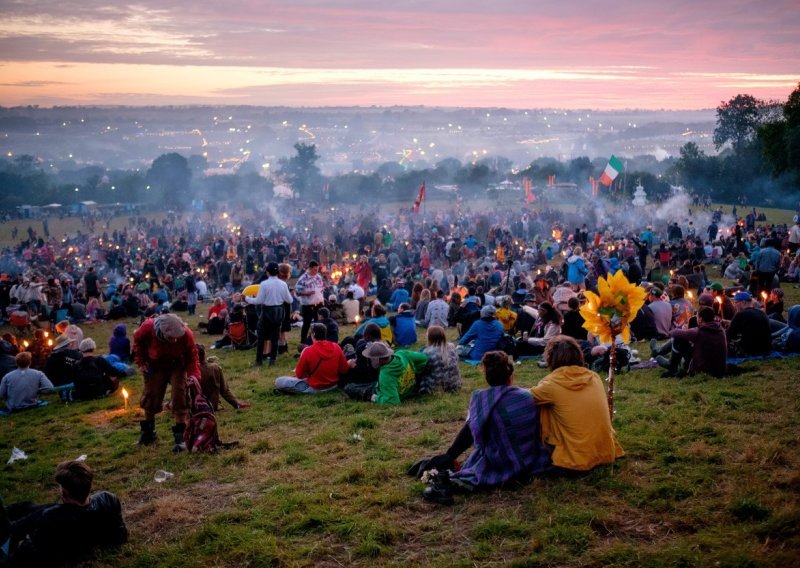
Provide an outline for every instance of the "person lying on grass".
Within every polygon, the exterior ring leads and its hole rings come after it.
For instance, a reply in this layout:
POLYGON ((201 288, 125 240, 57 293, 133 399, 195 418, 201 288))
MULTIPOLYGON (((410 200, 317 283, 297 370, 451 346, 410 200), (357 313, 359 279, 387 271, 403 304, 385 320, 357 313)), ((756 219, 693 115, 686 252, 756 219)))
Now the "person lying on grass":
POLYGON ((415 351, 401 350, 393 351, 386 342, 376 341, 367 346, 363 352, 363 356, 371 360, 373 367, 380 369, 377 383, 367 384, 348 384, 345 388, 345 393, 352 399, 376 402, 378 404, 395 405, 400 404, 402 400, 418 393, 417 377, 426 369, 428 362, 428 355, 415 351))
POLYGON ((491 351, 483 355, 481 362, 488 388, 472 392, 467 420, 446 454, 419 462, 408 472, 420 477, 427 470, 433 474, 433 484, 424 490, 423 497, 427 500, 442 504, 453 504, 453 492, 471 492, 477 489, 496 487, 515 481, 526 482, 534 475, 543 474, 548 468, 550 460, 547 449, 539 440, 539 415, 534 398, 528 390, 513 386, 515 364, 505 352, 491 351), (456 462, 457 458, 472 445, 473 450, 459 470, 456 462))

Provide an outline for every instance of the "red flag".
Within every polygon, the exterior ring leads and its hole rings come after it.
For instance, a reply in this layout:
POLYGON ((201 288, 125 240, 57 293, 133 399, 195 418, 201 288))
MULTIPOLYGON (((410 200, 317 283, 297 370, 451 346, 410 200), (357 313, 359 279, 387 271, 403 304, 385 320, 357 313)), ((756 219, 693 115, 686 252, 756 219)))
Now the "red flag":
POLYGON ((528 177, 523 178, 523 183, 525 191, 526 199, 526 205, 528 205, 535 200, 535 196, 532 191, 532 182, 528 177))
POLYGON ((423 181, 420 188, 419 193, 414 203, 412 211, 415 215, 419 213, 419 209, 421 204, 425 197, 425 182, 423 181))

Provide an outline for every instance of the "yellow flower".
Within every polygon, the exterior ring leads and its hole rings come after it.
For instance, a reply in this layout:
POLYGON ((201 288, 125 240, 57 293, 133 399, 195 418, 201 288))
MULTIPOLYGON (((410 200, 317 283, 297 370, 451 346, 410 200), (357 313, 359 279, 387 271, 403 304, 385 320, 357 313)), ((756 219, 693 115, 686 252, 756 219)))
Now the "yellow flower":
POLYGON ((579 310, 585 321, 583 327, 597 337, 601 342, 610 343, 614 335, 621 334, 624 342, 630 342, 630 332, 628 324, 634 319, 639 310, 643 306, 646 294, 642 287, 629 283, 623 272, 619 270, 614 275, 598 279, 598 295, 588 291, 584 293, 588 302, 579 310))

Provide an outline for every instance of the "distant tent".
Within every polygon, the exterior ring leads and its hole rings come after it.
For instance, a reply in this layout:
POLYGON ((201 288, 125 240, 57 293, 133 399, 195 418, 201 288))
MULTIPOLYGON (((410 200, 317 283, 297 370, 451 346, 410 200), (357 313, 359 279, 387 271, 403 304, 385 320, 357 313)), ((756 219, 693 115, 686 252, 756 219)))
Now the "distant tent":
POLYGON ((62 205, 57 203, 53 203, 43 206, 43 208, 48 209, 53 209, 62 207, 62 205))

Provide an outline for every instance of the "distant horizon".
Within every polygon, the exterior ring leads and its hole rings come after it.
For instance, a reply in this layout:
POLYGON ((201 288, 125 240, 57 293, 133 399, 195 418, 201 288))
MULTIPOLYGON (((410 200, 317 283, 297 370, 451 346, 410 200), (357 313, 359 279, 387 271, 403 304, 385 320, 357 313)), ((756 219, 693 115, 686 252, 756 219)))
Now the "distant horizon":
POLYGON ((0 105, 7 107, 38 105, 45 108, 69 106, 253 106, 307 108, 370 106, 391 107, 549 109, 613 111, 637 109, 689 111, 711 109, 743 92, 765 100, 784 101, 800 81, 800 11, 795 0, 675 0, 667 4, 624 0, 600 6, 591 0, 519 2, 511 1, 439 0, 385 4, 356 0, 276 0, 263 3, 241 0, 224 2, 138 0, 134 3, 66 2, 4 2, 0 31, 0 105))

